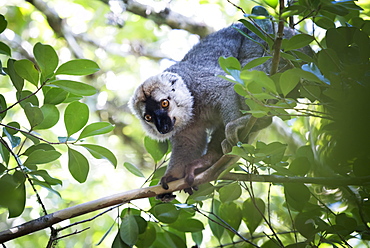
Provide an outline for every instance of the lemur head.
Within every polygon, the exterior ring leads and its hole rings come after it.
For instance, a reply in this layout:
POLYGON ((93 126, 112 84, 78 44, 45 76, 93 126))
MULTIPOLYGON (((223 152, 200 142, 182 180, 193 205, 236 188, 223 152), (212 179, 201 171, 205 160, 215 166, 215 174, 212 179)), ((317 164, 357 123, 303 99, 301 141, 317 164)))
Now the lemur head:
POLYGON ((163 72, 148 79, 137 88, 129 102, 129 106, 131 110, 140 120, 144 128, 150 137, 159 140, 164 140, 169 138, 186 126, 192 118, 193 102, 193 97, 182 79, 178 74, 167 72, 163 72))

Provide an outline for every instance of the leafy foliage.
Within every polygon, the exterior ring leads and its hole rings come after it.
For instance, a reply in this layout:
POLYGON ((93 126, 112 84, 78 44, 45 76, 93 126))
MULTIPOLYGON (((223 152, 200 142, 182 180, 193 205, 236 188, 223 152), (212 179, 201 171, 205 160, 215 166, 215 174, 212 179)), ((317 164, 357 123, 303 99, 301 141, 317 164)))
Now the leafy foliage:
MULTIPOLYGON (((251 247, 355 247, 369 246, 370 228, 369 185, 370 170, 368 118, 369 108, 368 99, 369 93, 370 23, 362 14, 369 10, 362 10, 355 1, 290 1, 288 6, 280 6, 277 0, 264 0, 261 6, 256 7, 240 21, 259 37, 263 43, 248 37, 265 49, 265 56, 251 61, 242 68, 236 58, 220 58, 219 63, 227 75, 226 79, 235 82, 235 91, 244 97, 253 117, 275 116, 288 124, 290 133, 286 135, 270 128, 268 137, 251 144, 237 144, 230 153, 241 158, 239 162, 226 170, 224 176, 230 171, 236 180, 220 180, 202 185, 190 196, 179 195, 179 201, 164 203, 149 198, 148 204, 136 205, 128 203, 116 218, 119 227, 111 223, 98 244, 104 245, 112 235, 112 247, 188 247, 193 244, 202 247, 230 246, 251 247), (278 71, 272 75, 250 69, 272 62, 279 36, 265 32, 271 25, 271 19, 296 22, 289 24, 300 31, 297 36, 282 38, 278 71), (328 185, 307 183, 310 178, 325 179, 328 185), (271 175, 271 183, 250 182, 253 175, 261 181, 271 175), (359 180, 353 185, 339 183, 345 179, 359 180), (314 45, 316 53, 307 53, 306 45, 314 45), (304 27, 314 27, 308 34, 304 27), (284 180, 274 181, 274 176, 284 180)), ((92 117, 91 98, 98 92, 95 87, 86 83, 84 77, 98 71, 100 67, 92 60, 76 59, 62 63, 62 53, 51 46, 36 41, 32 51, 35 60, 11 58, 13 50, 4 42, 0 42, 0 54, 8 60, 0 65, 0 74, 8 80, 11 90, 0 94, 0 125, 2 133, 0 140, 0 206, 7 211, 9 218, 25 215, 26 197, 33 194, 33 187, 42 187, 60 196, 59 188, 64 182, 54 169, 64 156, 70 174, 81 186, 87 183, 93 169, 88 154, 97 159, 105 159, 116 168, 119 163, 113 152, 91 138, 112 132, 115 126, 103 121, 88 122, 92 117), (12 118, 18 114, 23 118, 12 118)), ((147 181, 156 185, 165 168, 160 166, 168 160, 169 143, 160 143, 145 137, 144 147, 149 155, 143 154, 143 150, 134 145, 142 160, 125 162, 123 167, 134 176, 119 178, 130 183, 146 177, 145 165, 154 163, 159 167, 147 181)), ((100 64, 110 70, 117 67, 135 71, 131 56, 113 63, 103 54, 100 64)), ((132 127, 120 126, 127 142, 140 139, 134 123, 132 127)), ((142 39, 154 44, 160 39, 146 30, 143 32, 128 32, 136 39, 142 39)), ((19 32, 31 27, 14 26, 0 14, 0 34, 9 26, 19 32)), ((139 26, 150 26, 140 19, 132 18, 125 27, 137 31, 139 26)), ((86 246, 85 240, 78 235, 70 239, 73 247, 79 238, 81 246, 86 246)), ((119 40, 123 35, 117 34, 119 40)))
MULTIPOLYGON (((57 53, 50 45, 36 43, 33 49, 36 64, 27 59, 17 60, 8 58, 7 67, 2 69, 9 77, 14 87, 12 92, 17 100, 14 104, 6 103, 6 98, 0 94, 1 104, 0 112, 1 120, 0 125, 4 134, 0 138, 0 154, 2 159, 0 183, 2 189, 0 206, 8 209, 10 219, 20 215, 24 212, 26 197, 26 188, 24 184, 28 183, 33 186, 40 185, 55 193, 60 194, 52 188, 56 185, 61 185, 62 181, 51 176, 47 170, 41 169, 39 165, 55 163, 63 153, 63 149, 59 149, 60 145, 67 146, 68 156, 68 167, 71 174, 78 182, 82 183, 86 181, 90 167, 88 159, 81 153, 71 147, 78 146, 86 148, 94 157, 99 159, 103 158, 109 160, 116 168, 117 160, 113 153, 102 146, 90 144, 76 144, 85 138, 108 133, 114 128, 110 123, 99 122, 86 125, 89 118, 89 108, 86 104, 79 101, 84 96, 96 94, 95 87, 80 82, 59 79, 56 75, 89 75, 100 70, 95 62, 88 60, 73 60, 58 66, 59 60, 57 53), (60 120, 60 113, 62 105, 67 105, 64 111, 64 121, 67 137, 56 137, 61 141, 57 142, 46 141, 36 130, 47 130, 58 124, 60 120), (21 108, 25 117, 22 122, 14 121, 9 122, 17 108, 21 108), (83 129, 77 139, 70 136, 83 129), (26 90, 30 84, 34 85, 35 91, 26 90), (40 104, 43 98, 45 103, 40 104)), ((3 32, 7 23, 3 15, 0 15, 0 28, 3 32)), ((5 43, 1 43, 3 51, 11 51, 5 43)), ((4 52, 5 55, 10 56, 10 52, 4 52)))

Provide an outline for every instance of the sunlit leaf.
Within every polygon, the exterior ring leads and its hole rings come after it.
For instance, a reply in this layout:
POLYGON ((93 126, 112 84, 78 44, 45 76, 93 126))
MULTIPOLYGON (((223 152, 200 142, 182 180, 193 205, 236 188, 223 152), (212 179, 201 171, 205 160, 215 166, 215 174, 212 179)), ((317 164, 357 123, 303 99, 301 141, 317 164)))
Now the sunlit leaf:
POLYGON ((297 86, 300 81, 300 75, 293 70, 288 70, 284 72, 283 72, 281 76, 280 77, 279 84, 282 94, 285 96, 289 93, 297 86))
POLYGON ((100 69, 96 62, 90 60, 84 59, 75 59, 77 60, 72 60, 65 63, 60 66, 57 70, 55 74, 57 75, 61 74, 70 75, 89 75, 94 73, 100 70, 100 69))
POLYGON ((27 102, 24 106, 24 110, 27 118, 30 124, 31 128, 32 128, 40 124, 44 119, 43 113, 42 113, 41 109, 37 107, 32 105, 31 103, 27 102))
POLYGON ((246 224, 250 232, 253 234, 256 229, 261 223, 263 219, 263 215, 265 211, 265 205, 264 201, 260 198, 248 198, 247 200, 243 202, 242 208, 242 212, 243 220, 246 224))
POLYGON ((93 86, 85 84, 80 82, 69 80, 59 80, 51 83, 51 84, 71 93, 77 95, 85 96, 89 96, 94 95, 97 91, 93 86))
POLYGON ((240 185, 237 183, 232 183, 230 184, 225 186, 221 188, 220 188, 219 192, 220 196, 220 201, 224 203, 227 202, 231 202, 238 199, 241 195, 242 192, 241 189, 240 185))
POLYGON ((144 145, 147 151, 152 157, 154 160, 154 161, 158 162, 164 156, 168 150, 168 144, 165 140, 165 142, 160 142, 152 139, 147 136, 144 139, 144 145))
POLYGON ((41 143, 39 144, 33 145, 28 148, 27 149, 27 150, 22 154, 28 156, 33 152, 37 150, 43 150, 47 151, 51 150, 55 150, 55 149, 52 145, 45 143, 41 143))
POLYGON ((288 51, 298 49, 304 47, 308 45, 313 41, 314 41, 314 37, 310 35, 304 34, 297 34, 285 42, 284 48, 283 46, 284 51, 288 51))
POLYGON ((46 104, 40 108, 43 114, 43 116, 44 118, 42 122, 35 127, 33 128, 36 129, 48 129, 54 126, 59 121, 59 117, 60 115, 59 110, 54 106, 56 105, 46 104))
POLYGON ((125 162, 124 165, 125 168, 134 175, 138 177, 142 177, 145 178, 145 177, 141 171, 134 165, 128 162, 125 162))
POLYGON ((49 150, 45 151, 45 150, 38 149, 29 154, 28 157, 24 163, 25 166, 33 165, 38 164, 43 164, 51 162, 57 159, 61 156, 61 153, 55 150, 49 150))
POLYGON ((39 106, 39 102, 37 97, 31 91, 27 90, 22 90, 24 91, 19 91, 16 93, 17 99, 19 102, 20 100, 20 105, 24 108, 27 103, 31 103, 33 106, 37 107, 39 106))
POLYGON ((86 124, 88 120, 89 116, 89 110, 87 105, 83 103, 77 101, 69 104, 65 110, 64 117, 64 121, 67 132, 67 135, 70 136, 75 133, 82 129, 86 124))
POLYGON ((86 181, 89 170, 89 165, 88 161, 84 155, 83 155, 79 152, 69 147, 68 148, 68 167, 70 172, 74 179, 78 181, 79 183, 83 183, 86 181))
POLYGON ((52 88, 46 92, 44 99, 44 104, 49 104, 56 105, 61 103, 67 98, 68 94, 68 92, 63 89, 59 88, 52 88))
POLYGON ((246 64, 243 68, 243 70, 249 70, 264 63, 273 57, 271 56, 263 56, 265 57, 261 57, 254 59, 246 64))
POLYGON ((24 79, 25 79, 31 83, 36 86, 38 85, 39 77, 39 73, 32 62, 26 59, 21 60, 15 61, 14 66, 15 70, 18 75, 24 79))
POLYGON ((21 91, 24 85, 24 79, 17 74, 14 67, 14 63, 17 61, 13 59, 9 59, 7 62, 7 67, 5 71, 9 75, 12 82, 14 86, 17 90, 17 91, 21 91))
POLYGON ((95 122, 97 123, 92 123, 86 126, 82 131, 79 136, 78 140, 88 137, 108 133, 114 129, 114 126, 107 122, 95 122))
POLYGON ((54 48, 49 45, 44 45, 39 42, 34 46, 33 51, 34 55, 37 63, 41 71, 42 79, 43 82, 54 74, 54 70, 57 68, 59 61, 58 56, 54 49, 54 48))
POLYGON ((38 170, 36 171, 32 171, 27 174, 32 175, 33 175, 42 177, 46 183, 50 184, 51 185, 62 185, 62 181, 58 179, 54 178, 49 175, 48 171, 44 170, 38 170))
POLYGON ((115 168, 117 165, 117 159, 113 153, 108 149, 104 147, 98 145, 90 144, 83 144, 79 145, 87 149, 95 158, 100 159, 107 159, 115 168))
MULTIPOLYGON (((227 203, 222 203, 220 206, 219 213, 219 217, 229 225, 235 230, 238 230, 241 223, 242 217, 242 212, 239 206, 234 202, 229 202, 227 203)), ((235 234, 235 233, 229 230, 227 230, 227 232, 231 238, 236 235, 235 234)))

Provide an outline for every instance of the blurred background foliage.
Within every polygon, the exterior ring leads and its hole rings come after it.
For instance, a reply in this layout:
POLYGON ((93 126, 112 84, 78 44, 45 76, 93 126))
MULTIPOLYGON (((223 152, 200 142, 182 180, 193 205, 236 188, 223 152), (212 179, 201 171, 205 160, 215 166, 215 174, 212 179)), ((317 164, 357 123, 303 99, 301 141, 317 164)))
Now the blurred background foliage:
MULTIPOLYGON (((81 151, 90 161, 90 171, 85 183, 80 184, 70 174, 67 167, 67 148, 61 145, 57 148, 63 153, 59 160, 40 166, 62 181, 62 185, 52 186, 61 196, 37 185, 37 190, 49 213, 108 195, 141 187, 146 182, 145 178, 133 176, 123 164, 127 162, 135 165, 147 178, 153 171, 155 163, 144 147, 144 134, 137 120, 129 113, 127 102, 135 87, 146 78, 159 72, 182 58, 191 47, 209 32, 225 27, 243 17, 243 13, 227 1, 212 0, 208 1, 139 1, 154 11, 167 9, 180 14, 206 28, 183 30, 160 24, 164 21, 160 16, 152 17, 149 9, 140 16, 131 5, 136 1, 34 0, 3 0, 0 4, 0 13, 7 19, 8 27, 0 36, 0 40, 12 48, 12 58, 17 60, 26 58, 34 61, 32 50, 36 43, 49 44, 56 50, 61 64, 76 58, 93 60, 100 66, 100 72, 78 79, 95 87, 98 91, 95 95, 83 98, 90 110, 89 123, 105 121, 115 125, 115 129, 108 135, 87 138, 89 143, 100 144, 114 153, 119 161, 116 169, 108 161, 95 158, 85 151, 81 151)), ((284 187, 260 183, 242 183, 243 193, 237 196, 230 194, 240 191, 240 185, 233 183, 218 191, 216 199, 207 203, 215 214, 223 217, 238 230, 241 219, 240 234, 251 233, 265 238, 254 241, 263 247, 275 247, 277 242, 272 235, 266 238, 274 229, 289 234, 281 237, 284 245, 310 239, 300 247, 310 246, 330 247, 334 244, 343 246, 368 247, 370 212, 368 187, 325 187, 317 185, 309 185, 309 190, 317 195, 306 194, 308 186, 285 185, 284 187), (259 214, 252 209, 256 205, 272 214, 261 224, 262 219, 252 219, 259 214), (309 202, 311 210, 298 202, 309 202), (346 225, 356 231, 347 233, 346 225), (328 225, 338 227, 329 231, 328 225), (317 210, 318 205, 328 211, 317 210), (289 200, 292 210, 285 204, 289 200), (330 235, 335 236, 330 244, 330 235), (298 237, 292 229, 302 235, 298 237), (362 212, 357 209, 362 206, 362 212), (364 236, 359 235, 364 230, 364 236)), ((325 111, 338 121, 334 123, 320 118, 297 117, 286 121, 276 120, 275 124, 260 133, 258 147, 263 150, 265 143, 279 142, 277 149, 285 152, 285 157, 302 158, 296 166, 296 175, 308 176, 369 176, 368 133, 367 129, 369 105, 366 101, 355 101, 368 99, 368 85, 365 91, 361 87, 350 87, 345 84, 341 86, 353 91, 345 101, 336 101, 325 109, 318 107, 318 111, 325 111), (309 168, 299 167, 306 163, 310 164, 309 168)), ((298 6, 310 6, 314 9, 299 10, 301 17, 317 14, 314 7, 325 3, 328 9, 320 11, 319 22, 316 18, 315 36, 320 42, 331 25, 344 26, 349 22, 353 25, 364 20, 363 31, 369 37, 368 19, 370 4, 367 0, 355 1, 363 10, 356 9, 350 0, 339 3, 323 1, 298 1, 298 6)), ((117 232, 116 219, 120 214, 123 221, 130 221, 120 209, 116 209, 92 221, 63 231, 60 235, 67 234, 90 226, 90 230, 59 240, 58 247, 91 247, 100 242, 112 225, 113 229, 99 246, 110 248, 117 232)), ((354 59, 353 51, 343 51, 344 55, 337 59, 352 66, 331 68, 323 55, 321 61, 322 68, 329 67, 321 73, 332 82, 345 82, 344 77, 368 83, 368 57, 364 58, 364 71, 349 60, 354 59), (342 75, 341 71, 356 72, 349 75, 342 75), (364 78, 356 78, 356 74, 363 74, 364 78)), ((0 208, 0 231, 41 216, 42 211, 32 190, 28 186, 25 210, 20 217, 8 219, 7 208, 0 208)), ((235 236, 209 221, 197 212, 197 216, 208 228, 203 234, 203 247, 214 247, 221 244, 231 243, 235 236)), ((49 229, 8 242, 9 247, 44 247, 49 238, 49 229)), ((264 5, 272 16, 276 16, 275 1, 236 1, 232 2, 249 13, 254 5, 264 5)), ((340 47, 341 34, 333 33, 330 41, 324 39, 319 47, 314 41, 312 45, 315 51, 325 48, 340 51, 350 46, 340 47)), ((0 92, 8 103, 16 103, 14 89, 8 77, 0 77, 0 92)), ((311 89, 305 96, 313 102, 326 102, 328 96, 337 99, 334 92, 323 94, 323 90, 310 85, 311 89)), ((52 128, 40 131, 46 140, 57 142, 57 137, 67 135, 63 125, 59 123, 52 128)), ((25 116, 18 106, 7 113, 6 120, 24 123, 25 116)), ((209 198, 206 185, 187 203, 196 203, 209 198)), ((312 35, 314 25, 308 19, 295 27, 312 35)), ((150 209, 149 200, 137 200, 129 207, 144 210, 150 209)), ((194 213, 185 206, 177 206, 182 210, 179 220, 188 220, 194 213)), ((151 209, 152 214, 164 223, 172 223, 171 219, 164 220, 157 214, 174 209, 151 209)), ((166 240, 167 234, 159 231, 157 227, 149 226, 147 230, 159 232, 158 240, 166 240)), ((200 241, 199 234, 186 235, 189 245, 200 241)), ((61 223, 64 225, 92 217, 96 212, 61 223)), ((173 224, 169 229, 184 239, 179 227, 173 224)), ((271 168, 258 167, 259 173, 270 172, 271 168)), ((177 195, 180 202, 184 202, 187 196, 181 193, 177 195)), ((6 66, 7 56, 0 54, 1 63, 6 66)), ((32 84, 25 84, 25 89, 34 91, 32 84)), ((249 243, 241 243, 239 247, 250 247, 249 243)), ((360 56, 363 50, 359 49, 355 56, 360 56)), ((255 172, 253 166, 245 169, 255 172)), ((61 111, 68 105, 60 105, 61 111)))

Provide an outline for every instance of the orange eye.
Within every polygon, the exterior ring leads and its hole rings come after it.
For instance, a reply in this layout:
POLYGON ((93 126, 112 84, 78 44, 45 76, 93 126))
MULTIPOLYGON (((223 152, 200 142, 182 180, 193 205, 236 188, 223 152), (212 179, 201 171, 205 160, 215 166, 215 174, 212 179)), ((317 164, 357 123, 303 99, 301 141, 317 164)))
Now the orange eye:
POLYGON ((168 108, 169 106, 169 101, 165 99, 166 100, 162 100, 161 103, 161 107, 164 108, 168 108))
POLYGON ((145 121, 150 122, 152 120, 152 116, 148 114, 145 114, 144 117, 145 121))

